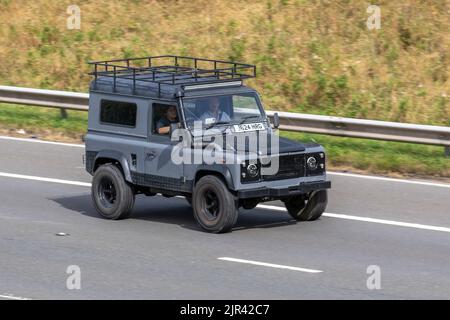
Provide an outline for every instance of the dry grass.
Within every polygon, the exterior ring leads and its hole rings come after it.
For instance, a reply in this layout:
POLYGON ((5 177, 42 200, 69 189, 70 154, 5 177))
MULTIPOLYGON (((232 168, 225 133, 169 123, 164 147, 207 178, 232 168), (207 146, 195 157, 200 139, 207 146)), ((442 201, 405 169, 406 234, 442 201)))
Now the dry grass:
POLYGON ((268 108, 284 110, 419 123, 450 125, 449 89, 450 81, 450 1, 407 0, 403 1, 378 1, 382 11, 382 30, 369 31, 366 26, 368 2, 352 0, 327 1, 283 0, 162 0, 127 0, 66 1, 44 0, 0 0, 0 78, 12 85, 86 91, 88 86, 86 61, 98 59, 163 54, 167 53, 237 60, 258 64, 259 77, 249 83, 260 90, 268 108), (67 6, 76 2, 81 8, 82 20, 81 31, 66 30, 67 6))

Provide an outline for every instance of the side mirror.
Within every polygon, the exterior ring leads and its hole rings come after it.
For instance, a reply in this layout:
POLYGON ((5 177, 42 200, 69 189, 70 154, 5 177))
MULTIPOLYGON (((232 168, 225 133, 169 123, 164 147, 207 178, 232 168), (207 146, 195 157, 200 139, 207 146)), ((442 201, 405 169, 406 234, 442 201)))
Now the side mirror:
POLYGON ((273 125, 275 129, 278 129, 280 125, 280 122, 278 113, 274 113, 273 120, 273 125))
POLYGON ((170 133, 169 131, 170 138, 172 142, 180 142, 182 139, 182 137, 178 135, 174 135, 174 133, 178 128, 179 130, 179 123, 171 123, 170 126, 170 133))

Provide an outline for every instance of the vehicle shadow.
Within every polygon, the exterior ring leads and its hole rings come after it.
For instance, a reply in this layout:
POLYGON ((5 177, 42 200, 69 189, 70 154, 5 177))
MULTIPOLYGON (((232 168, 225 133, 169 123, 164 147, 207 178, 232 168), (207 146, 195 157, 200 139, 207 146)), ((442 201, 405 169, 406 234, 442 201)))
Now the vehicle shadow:
MULTIPOLYGON (((187 229, 198 231, 203 231, 197 224, 193 216, 192 208, 184 198, 166 198, 158 196, 150 197, 138 196, 130 219, 137 219, 147 221, 152 221, 162 223, 175 224, 187 229)), ((232 231, 240 231, 250 229, 279 227, 292 225, 297 223, 287 213, 279 212, 274 212, 264 209, 259 209, 247 210, 241 209, 238 220, 232 231)), ((84 194, 75 196, 52 198, 50 199, 69 211, 75 212, 92 218, 103 219, 97 212, 93 205, 89 194, 84 194)))

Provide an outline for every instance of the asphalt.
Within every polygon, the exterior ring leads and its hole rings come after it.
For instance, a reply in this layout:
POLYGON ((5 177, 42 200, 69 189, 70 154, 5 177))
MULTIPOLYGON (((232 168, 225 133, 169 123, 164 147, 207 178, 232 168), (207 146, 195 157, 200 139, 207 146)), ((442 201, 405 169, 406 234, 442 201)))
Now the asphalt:
MULTIPOLYGON (((84 172, 82 161, 83 147, 0 139, 0 299, 19 297, 34 299, 362 299, 450 299, 450 188, 440 184, 429 185, 354 176, 330 175, 332 185, 327 213, 363 218, 369 221, 358 221, 326 216, 315 222, 295 223, 286 212, 269 208, 242 210, 236 226, 231 233, 219 235, 205 233, 196 226, 189 204, 182 198, 138 197, 132 218, 121 221, 110 221, 99 218, 91 203, 89 187, 4 176, 12 174, 90 183, 90 176, 84 172), (220 260, 221 256, 322 271, 314 273, 220 260), (81 290, 70 290, 66 288, 67 268, 75 264, 81 269, 81 290), (381 273, 381 289, 367 288, 367 268, 372 265, 379 266, 381 273), (423 230, 423 226, 444 227, 440 230, 423 230), (408 227, 401 223, 414 223, 418 226, 408 227), (401 225, 387 224, 384 220, 397 222, 401 225), (369 219, 383 219, 379 224, 369 219), (56 236, 60 231, 69 235, 56 236)), ((267 204, 278 208, 281 203, 275 202, 267 204)))

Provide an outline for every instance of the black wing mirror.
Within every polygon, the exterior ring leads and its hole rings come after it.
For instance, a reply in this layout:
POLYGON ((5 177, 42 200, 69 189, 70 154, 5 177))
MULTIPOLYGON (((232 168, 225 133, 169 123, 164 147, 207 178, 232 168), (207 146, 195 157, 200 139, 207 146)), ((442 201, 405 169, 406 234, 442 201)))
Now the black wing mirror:
POLYGON ((278 129, 280 125, 280 122, 278 113, 274 113, 273 120, 273 125, 275 129, 278 129))

